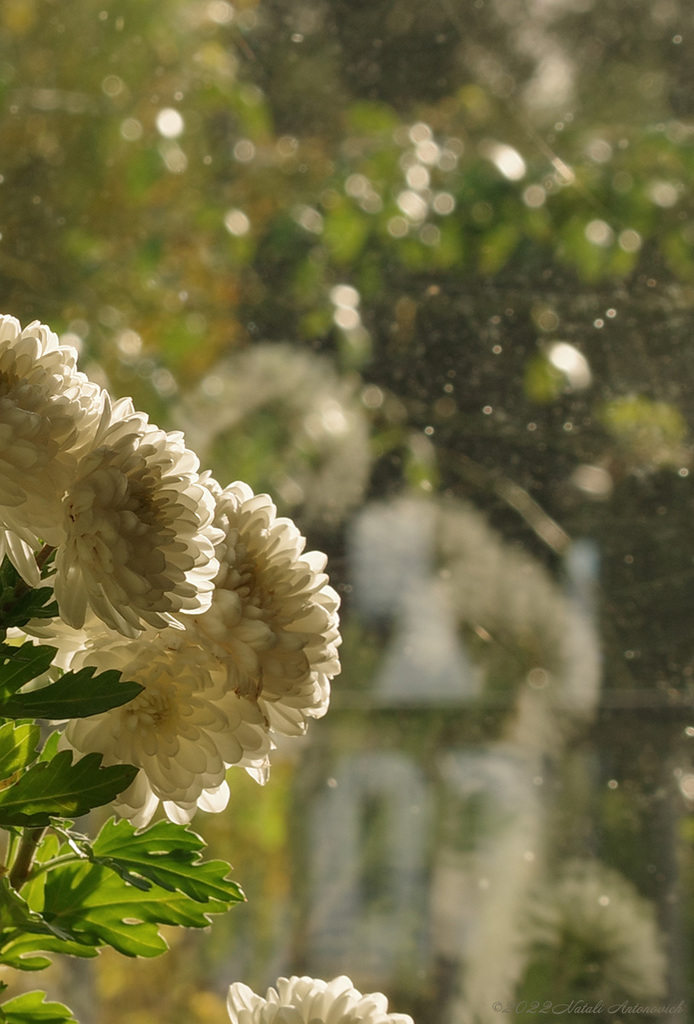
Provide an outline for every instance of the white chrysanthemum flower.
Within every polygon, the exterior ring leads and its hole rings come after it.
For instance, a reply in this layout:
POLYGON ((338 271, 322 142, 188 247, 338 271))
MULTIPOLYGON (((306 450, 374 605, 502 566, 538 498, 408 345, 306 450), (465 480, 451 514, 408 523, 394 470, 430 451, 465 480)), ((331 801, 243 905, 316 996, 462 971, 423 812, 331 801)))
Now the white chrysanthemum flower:
POLYGON ((19 574, 28 585, 33 588, 38 587, 41 581, 41 574, 37 563, 35 547, 23 540, 12 531, 0 528, 0 565, 7 556, 19 574))
POLYGON ((327 983, 318 979, 295 977, 278 979, 276 988, 269 988, 264 999, 243 983, 235 983, 230 986, 227 1004, 231 1024, 415 1024, 408 1014, 388 1013, 388 1001, 382 993, 360 994, 347 976, 340 976, 327 983))
POLYGON ((43 542, 56 546, 63 538, 61 500, 74 479, 80 454, 91 441, 100 417, 103 401, 101 389, 76 368, 77 353, 74 348, 60 345, 57 336, 44 325, 34 322, 23 330, 17 320, 10 316, 0 316, 0 526, 4 529, 3 554, 7 553, 21 573, 29 572, 30 552, 43 542))
POLYGON ((266 723, 258 706, 228 690, 222 668, 211 666, 203 651, 188 642, 180 630, 171 630, 126 644, 120 637, 109 643, 104 634, 70 660, 72 669, 93 664, 99 671, 118 669, 123 679, 137 682, 145 688, 128 704, 88 718, 69 722, 62 742, 83 754, 97 752, 104 754, 104 764, 131 764, 141 769, 131 786, 115 800, 115 810, 139 827, 148 823, 161 800, 170 820, 187 823, 198 808, 213 811, 223 811, 229 796, 225 775, 227 767, 234 764, 261 772, 266 763, 270 745, 266 723))
POLYGON ((213 547, 220 534, 213 528, 214 502, 207 488, 199 483, 197 457, 185 447, 181 433, 166 433, 148 423, 146 415, 135 411, 129 399, 119 401, 112 409, 107 398, 104 420, 91 451, 81 460, 78 477, 69 488, 63 502, 66 539, 57 552, 55 592, 62 618, 72 627, 82 627, 88 606, 111 628, 133 638, 149 624, 160 630, 171 623, 173 613, 199 612, 210 606, 214 575, 219 571, 213 547))
POLYGON ((305 733, 309 718, 320 718, 327 710, 330 693, 330 679, 340 671, 337 649, 340 642, 338 615, 339 598, 323 572, 327 557, 318 552, 304 553, 305 540, 291 520, 277 517, 276 509, 268 495, 255 495, 245 483, 236 482, 222 490, 214 480, 202 474, 217 502, 215 524, 225 533, 216 550, 220 565, 210 609, 201 616, 186 617, 184 624, 225 667, 229 687, 241 696, 257 701, 274 732, 290 736, 305 733))

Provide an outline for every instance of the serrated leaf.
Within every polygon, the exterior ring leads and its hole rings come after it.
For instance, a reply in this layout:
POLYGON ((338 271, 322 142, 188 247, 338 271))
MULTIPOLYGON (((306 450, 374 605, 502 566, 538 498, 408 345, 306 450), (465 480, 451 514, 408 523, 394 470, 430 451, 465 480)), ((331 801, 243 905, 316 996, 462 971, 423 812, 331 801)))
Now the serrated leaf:
POLYGON ((95 675, 94 667, 87 667, 75 672, 67 672, 56 682, 25 694, 16 694, 4 703, 0 702, 0 716, 11 718, 70 719, 88 717, 122 705, 133 699, 144 688, 136 682, 121 682, 121 672, 111 670, 95 675))
POLYGON ((9 606, 5 608, 2 614, 2 620, 5 628, 16 627, 21 628, 33 619, 41 619, 56 618, 59 614, 58 604, 54 599, 54 592, 52 588, 42 587, 34 590, 29 590, 14 598, 9 606))
POLYGON ((36 749, 40 739, 40 730, 38 726, 29 724, 15 725, 11 721, 0 726, 0 780, 6 780, 14 773, 24 768, 36 758, 36 749))
POLYGON ((95 955, 96 951, 92 954, 78 952, 80 948, 72 939, 47 923, 42 916, 31 909, 23 897, 10 886, 7 878, 1 878, 0 883, 0 964, 23 970, 40 970, 50 965, 50 960, 45 955, 31 956, 30 954, 39 952, 43 954, 51 951, 81 955, 95 955))
POLYGON ((64 1004, 56 1002, 46 1002, 46 993, 39 991, 32 991, 13 998, 0 1005, 0 1019, 8 1024, 64 1024, 75 1021, 73 1014, 64 1004))
POLYGON ((211 901, 203 906, 180 892, 167 892, 155 885, 147 892, 133 887, 104 865, 73 862, 58 866, 49 872, 44 893, 44 919, 86 946, 110 945, 126 956, 154 957, 166 951, 168 945, 157 929, 162 924, 205 928, 210 922, 209 914, 224 912, 228 908, 226 903, 211 901))
MULTIPOLYGON (((28 682, 42 675, 49 667, 56 653, 56 649, 48 646, 38 646, 27 642, 18 647, 9 647, 3 644, 0 650, 0 700, 4 701, 28 682)), ((4 714, 0 705, 0 715, 4 714)))
POLYGON ((8 557, 5 557, 0 564, 0 598, 4 598, 13 592, 17 585, 21 581, 21 577, 8 557))
POLYGON ((61 751, 51 761, 38 763, 29 768, 12 786, 0 791, 0 826, 17 825, 36 827, 49 825, 52 815, 78 817, 91 809, 108 803, 129 786, 137 773, 137 768, 127 765, 101 767, 102 754, 95 753, 88 754, 73 765, 71 751, 61 751))
POLYGON ((171 892, 179 891, 198 902, 213 900, 229 903, 241 901, 245 898, 239 886, 227 877, 231 866, 223 861, 201 861, 201 852, 206 845, 198 835, 187 828, 167 821, 161 821, 139 833, 127 820, 109 819, 92 844, 91 856, 94 861, 112 868, 123 878, 139 888, 149 888, 148 883, 153 883, 171 892))
POLYGON ((31 910, 24 899, 16 890, 12 888, 7 877, 1 877, 0 882, 0 934, 11 932, 16 929, 28 929, 38 918, 31 910))
MULTIPOLYGON (((43 586, 33 589, 26 584, 8 558, 5 558, 0 566, 0 622, 4 631, 11 627, 23 627, 31 618, 42 618, 55 617, 59 614, 52 587, 43 586)), ((52 554, 46 564, 52 561, 52 554)))

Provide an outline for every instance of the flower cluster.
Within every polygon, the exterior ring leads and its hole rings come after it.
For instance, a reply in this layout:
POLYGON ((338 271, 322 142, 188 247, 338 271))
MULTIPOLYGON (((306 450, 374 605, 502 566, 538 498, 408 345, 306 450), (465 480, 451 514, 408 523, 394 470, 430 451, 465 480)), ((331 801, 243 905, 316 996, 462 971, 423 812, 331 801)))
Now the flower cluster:
POLYGON ((115 669, 144 688, 130 704, 68 724, 61 743, 82 753, 100 752, 106 764, 133 764, 141 770, 116 809, 140 827, 148 822, 160 802, 171 821, 188 822, 197 808, 220 811, 227 803, 226 769, 238 764, 263 783, 276 735, 299 735, 327 710, 331 678, 339 672, 338 594, 328 585, 323 554, 304 551, 305 540, 290 520, 279 517, 272 500, 238 481, 224 488, 204 472, 180 433, 159 430, 126 399, 116 401, 76 369, 76 352, 36 322, 23 330, 14 317, 0 317, 0 557, 8 556, 28 584, 35 587, 40 577, 36 553, 55 553, 51 577, 60 617, 34 634, 58 647, 61 668, 115 669))
POLYGON ((264 999, 243 983, 231 984, 227 1003, 231 1024, 413 1024, 412 1018, 407 1014, 389 1013, 387 998, 380 993, 362 995, 347 976, 340 976, 327 983, 318 979, 295 977, 278 979, 277 988, 269 988, 264 999))

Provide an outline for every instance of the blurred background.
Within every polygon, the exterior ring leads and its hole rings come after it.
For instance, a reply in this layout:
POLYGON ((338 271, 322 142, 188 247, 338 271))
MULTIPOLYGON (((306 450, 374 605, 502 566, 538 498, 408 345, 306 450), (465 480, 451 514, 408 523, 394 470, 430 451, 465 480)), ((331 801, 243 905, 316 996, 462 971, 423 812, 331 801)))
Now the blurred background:
POLYGON ((343 597, 343 665, 328 716, 276 753, 266 789, 232 768, 229 811, 195 819, 215 855, 230 859, 249 900, 202 936, 172 934, 172 951, 161 961, 68 962, 53 974, 51 996, 66 998, 85 1024, 211 1024, 225 1019, 225 988, 239 979, 261 990, 281 974, 349 975, 362 990, 379 989, 420 1024, 478 1024, 507 1019, 533 1021, 544 1005, 558 1020, 575 1020, 572 999, 594 1006, 593 1020, 660 1019, 683 1024, 694 1015, 694 528, 694 346, 694 8, 686 0, 125 0, 3 0, 0 10, 0 277, 3 313, 46 322, 81 353, 81 368, 167 429, 179 429, 222 484, 242 478, 297 520, 311 547, 328 551, 331 580, 343 597))

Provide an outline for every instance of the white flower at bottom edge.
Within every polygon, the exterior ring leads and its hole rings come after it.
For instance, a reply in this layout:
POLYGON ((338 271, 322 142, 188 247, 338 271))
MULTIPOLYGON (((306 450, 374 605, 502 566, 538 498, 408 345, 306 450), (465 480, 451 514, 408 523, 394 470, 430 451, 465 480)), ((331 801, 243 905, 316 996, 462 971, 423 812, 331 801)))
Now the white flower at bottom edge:
POLYGON ((137 682, 145 688, 129 703, 85 719, 72 720, 67 727, 61 744, 82 754, 97 752, 104 754, 104 765, 131 764, 141 769, 130 787, 114 801, 115 810, 138 827, 148 823, 161 800, 168 818, 178 822, 188 822, 198 808, 220 812, 227 804, 226 768, 239 764, 261 781, 270 748, 267 725, 257 705, 227 690, 224 673, 210 664, 205 652, 184 640, 179 630, 169 630, 131 643, 118 641, 84 650, 71 660, 73 669, 92 664, 99 672, 114 668, 122 673, 122 679, 137 682))
POLYGON ((215 525, 224 535, 214 550, 220 565, 210 609, 201 615, 185 616, 179 620, 226 668, 229 686, 239 694, 257 701, 267 718, 272 732, 292 736, 304 734, 309 719, 323 716, 328 708, 331 678, 341 671, 337 650, 340 641, 338 611, 340 600, 323 571, 327 557, 319 552, 303 552, 306 541, 292 521, 278 516, 276 507, 267 495, 255 495, 247 484, 235 481, 224 489, 205 472, 200 477, 216 499, 215 525))
POLYGON ((264 999, 243 983, 235 983, 230 986, 227 1004, 231 1024, 415 1024, 409 1015, 387 1012, 388 1005, 386 997, 380 993, 362 995, 347 976, 340 976, 327 983, 318 979, 295 977, 278 979, 276 988, 269 988, 264 999))

